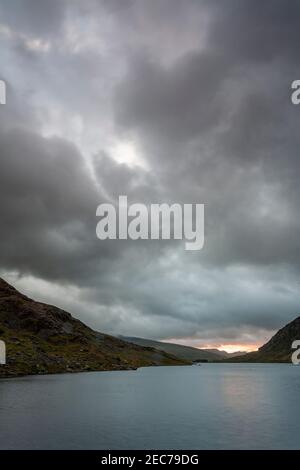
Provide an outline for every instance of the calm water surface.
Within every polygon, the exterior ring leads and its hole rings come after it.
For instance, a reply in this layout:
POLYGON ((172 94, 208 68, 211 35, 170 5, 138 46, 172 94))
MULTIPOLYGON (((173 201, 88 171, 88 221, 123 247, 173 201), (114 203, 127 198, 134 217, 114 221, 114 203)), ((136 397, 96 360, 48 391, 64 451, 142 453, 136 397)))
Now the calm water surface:
POLYGON ((285 365, 219 364, 205 364, 201 366, 144 368, 136 371, 104 372, 31 377, 6 380, 0 380, 0 449, 9 449, 165 449, 300 449, 300 366, 285 365))

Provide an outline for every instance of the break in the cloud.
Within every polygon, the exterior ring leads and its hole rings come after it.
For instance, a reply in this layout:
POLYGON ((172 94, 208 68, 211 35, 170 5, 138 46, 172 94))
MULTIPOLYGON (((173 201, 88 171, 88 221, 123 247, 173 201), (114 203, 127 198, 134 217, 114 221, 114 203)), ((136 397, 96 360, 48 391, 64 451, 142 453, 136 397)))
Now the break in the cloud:
POLYGON ((57 1, 14 0, 0 5, 0 75, 8 84, 7 105, 0 107, 0 156, 1 274, 33 297, 54 303, 71 311, 95 328, 112 333, 187 341, 195 345, 260 344, 276 329, 297 315, 300 298, 300 220, 299 109, 290 102, 290 83, 297 78, 300 7, 299 3, 264 0, 219 1, 169 0, 57 1), (127 194, 131 202, 197 202, 206 204, 206 241, 201 252, 186 252, 183 245, 171 242, 100 242, 95 235, 97 205, 102 201, 117 200, 119 194, 127 194))

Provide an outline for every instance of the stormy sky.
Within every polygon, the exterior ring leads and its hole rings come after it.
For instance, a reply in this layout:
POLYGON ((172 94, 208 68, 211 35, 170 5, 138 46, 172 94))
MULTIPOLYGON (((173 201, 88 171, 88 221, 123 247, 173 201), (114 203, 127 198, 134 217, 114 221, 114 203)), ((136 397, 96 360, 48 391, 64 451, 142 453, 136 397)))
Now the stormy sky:
POLYGON ((65 308, 94 328, 109 333, 171 340, 197 346, 243 345, 247 348, 262 344, 276 330, 299 315, 300 297, 300 108, 291 103, 291 83, 299 78, 300 2, 278 0, 87 0, 13 0, 0 3, 0 78, 7 83, 7 104, 0 106, 0 275, 31 297, 65 308), (205 245, 202 251, 185 251, 183 243, 171 241, 101 241, 96 238, 96 208, 101 202, 117 201, 120 194, 127 195, 130 202, 149 203, 205 203, 205 245))

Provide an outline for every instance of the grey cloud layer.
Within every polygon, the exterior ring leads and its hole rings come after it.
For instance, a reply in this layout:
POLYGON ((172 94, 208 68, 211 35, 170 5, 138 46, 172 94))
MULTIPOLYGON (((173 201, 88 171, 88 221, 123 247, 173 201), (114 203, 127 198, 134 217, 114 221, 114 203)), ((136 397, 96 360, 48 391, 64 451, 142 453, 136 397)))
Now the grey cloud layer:
MULTIPOLYGON (((299 190, 299 110, 290 103, 290 83, 297 78, 300 8, 296 2, 268 1, 175 1, 144 2, 98 2, 90 0, 83 5, 78 2, 45 2, 45 7, 38 6, 31 17, 19 1, 1 6, 3 23, 10 31, 2 34, 2 74, 8 81, 14 101, 0 111, 1 183, 1 269, 5 272, 15 272, 27 276, 48 281, 53 288, 58 284, 78 286, 80 292, 78 303, 72 302, 76 313, 100 329, 117 333, 156 337, 198 338, 201 343, 236 340, 260 341, 272 331, 296 315, 300 299, 298 278, 300 261, 299 190), (204 251, 190 255, 184 252, 183 246, 170 242, 99 242, 95 237, 95 207, 107 198, 116 200, 119 194, 127 194, 132 202, 206 202, 206 241, 204 251), (147 168, 116 162, 114 153, 117 144, 130 141, 147 168)), ((59 305, 69 301, 56 298, 59 305)))

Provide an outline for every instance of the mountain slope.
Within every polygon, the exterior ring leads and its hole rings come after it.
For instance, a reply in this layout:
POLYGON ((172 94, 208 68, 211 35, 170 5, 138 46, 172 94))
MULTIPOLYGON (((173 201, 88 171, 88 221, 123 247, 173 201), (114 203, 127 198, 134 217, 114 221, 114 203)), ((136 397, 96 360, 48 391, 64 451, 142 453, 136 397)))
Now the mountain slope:
POLYGON ((291 356, 293 352, 291 347, 294 340, 300 340, 300 316, 282 328, 264 345, 256 352, 252 352, 240 357, 236 357, 229 362, 291 362, 291 356))
POLYGON ((177 357, 183 360, 192 361, 196 362, 207 361, 211 362, 214 361, 220 361, 224 357, 222 354, 214 352, 176 344, 172 343, 168 343, 141 338, 131 337, 120 337, 123 339, 134 344, 156 348, 157 350, 164 351, 177 357))
POLYGON ((232 358, 236 356, 241 356, 245 354, 246 354, 246 352, 240 351, 232 352, 230 353, 224 350, 212 349, 206 349, 207 352, 211 352, 215 354, 216 354, 222 358, 232 358))
POLYGON ((0 277, 0 339, 6 342, 7 356, 7 365, 0 365, 0 377, 5 377, 32 374, 46 373, 75 372, 91 370, 108 370, 127 369, 153 365, 180 365, 185 362, 168 354, 153 349, 131 344, 116 338, 94 331, 68 313, 56 307, 32 300, 19 292, 0 277))

